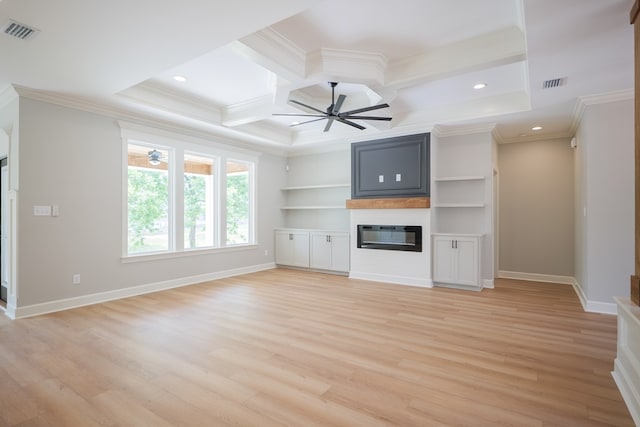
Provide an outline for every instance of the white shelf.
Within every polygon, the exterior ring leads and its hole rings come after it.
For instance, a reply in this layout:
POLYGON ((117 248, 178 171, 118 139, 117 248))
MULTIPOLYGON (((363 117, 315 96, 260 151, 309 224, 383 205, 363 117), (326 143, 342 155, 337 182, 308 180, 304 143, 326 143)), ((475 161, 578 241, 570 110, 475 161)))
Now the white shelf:
POLYGON ((460 181, 478 181, 483 180, 486 178, 483 176, 450 176, 452 177, 448 177, 436 178, 433 180, 436 182, 441 182, 460 181))
POLYGON ((351 186, 350 182, 345 184, 334 184, 316 185, 302 186, 298 186, 284 187, 280 189, 283 191, 306 190, 320 189, 341 188, 346 188, 351 186))
POLYGON ((439 208, 484 208, 486 204, 461 203, 446 203, 442 204, 435 204, 430 207, 439 208))
POLYGON ((331 205, 326 205, 324 206, 285 206, 281 207, 281 210, 318 210, 339 209, 346 209, 345 205, 337 205, 329 206, 331 205))

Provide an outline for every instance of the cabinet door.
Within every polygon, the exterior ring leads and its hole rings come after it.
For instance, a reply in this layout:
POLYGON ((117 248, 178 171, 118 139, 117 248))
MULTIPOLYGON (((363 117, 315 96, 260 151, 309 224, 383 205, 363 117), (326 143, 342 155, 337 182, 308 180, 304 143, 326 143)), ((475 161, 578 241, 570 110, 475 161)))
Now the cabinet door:
POLYGON ((310 266, 311 268, 324 269, 328 270, 331 269, 331 246, 330 235, 326 233, 311 233, 311 243, 310 266))
POLYGON ((302 231, 292 231, 283 230, 279 231, 276 231, 276 254, 275 258, 277 264, 302 267, 309 267, 309 233, 302 231))
POLYGON ((293 257, 292 252, 293 246, 290 242, 289 236, 289 232, 285 231, 276 231, 275 236, 275 260, 276 264, 285 265, 290 265, 292 261, 293 257))
POLYGON ((456 282, 463 285, 474 286, 480 286, 479 279, 479 269, 478 244, 478 240, 475 238, 465 238, 461 237, 456 239, 455 249, 457 261, 455 276, 456 276, 456 282))
POLYGON ((444 236, 434 236, 433 241, 433 280, 437 282, 446 282, 450 283, 455 281, 455 256, 452 239, 444 236))
POLYGON ((297 232, 293 232, 291 233, 293 237, 292 242, 293 247, 292 252, 293 256, 291 265, 301 267, 309 267, 310 258, 309 253, 310 249, 309 244, 309 232, 303 232, 299 231, 297 232))
POLYGON ((331 269, 335 271, 348 272, 350 269, 350 258, 349 235, 348 233, 342 233, 340 234, 333 234, 330 236, 331 240, 331 269))

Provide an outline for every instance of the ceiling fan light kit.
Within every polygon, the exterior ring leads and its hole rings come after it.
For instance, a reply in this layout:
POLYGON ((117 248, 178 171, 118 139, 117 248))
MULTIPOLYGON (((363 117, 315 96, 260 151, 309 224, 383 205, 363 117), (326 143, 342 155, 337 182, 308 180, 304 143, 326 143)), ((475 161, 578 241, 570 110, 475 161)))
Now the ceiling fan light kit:
POLYGON ((155 149, 148 152, 149 163, 154 166, 156 166, 160 164, 161 163, 162 153, 156 149, 155 149))
POLYGON ((324 132, 328 132, 335 121, 354 127, 362 131, 367 128, 353 121, 354 120, 392 121, 392 117, 368 116, 358 116, 357 114, 389 107, 387 103, 341 112, 339 112, 346 98, 344 94, 339 95, 337 101, 335 98, 335 88, 339 82, 328 82, 332 92, 332 96, 331 103, 325 111, 295 100, 291 99, 290 102, 317 113, 315 114, 275 113, 272 115, 277 116, 314 117, 315 118, 301 122, 295 122, 289 125, 290 127, 302 125, 323 120, 327 120, 327 124, 325 125, 324 132))

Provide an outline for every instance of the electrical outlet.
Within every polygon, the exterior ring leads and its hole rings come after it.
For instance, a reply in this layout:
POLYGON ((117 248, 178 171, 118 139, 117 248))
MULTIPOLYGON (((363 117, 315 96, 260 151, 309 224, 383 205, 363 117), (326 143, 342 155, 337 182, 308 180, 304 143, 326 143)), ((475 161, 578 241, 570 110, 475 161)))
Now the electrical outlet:
POLYGON ((76 285, 80 284, 81 280, 80 274, 74 274, 72 279, 72 283, 76 285))

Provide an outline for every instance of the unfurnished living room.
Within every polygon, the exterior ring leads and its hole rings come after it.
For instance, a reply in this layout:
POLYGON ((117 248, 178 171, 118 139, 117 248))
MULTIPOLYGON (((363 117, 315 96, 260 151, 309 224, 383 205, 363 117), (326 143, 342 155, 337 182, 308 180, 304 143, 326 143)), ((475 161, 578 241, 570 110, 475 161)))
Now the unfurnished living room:
POLYGON ((635 0, 300 0, 172 1, 0 0, 0 426, 640 426, 640 149, 640 114, 635 93, 640 73, 640 3, 635 0))

